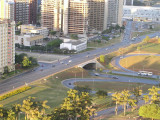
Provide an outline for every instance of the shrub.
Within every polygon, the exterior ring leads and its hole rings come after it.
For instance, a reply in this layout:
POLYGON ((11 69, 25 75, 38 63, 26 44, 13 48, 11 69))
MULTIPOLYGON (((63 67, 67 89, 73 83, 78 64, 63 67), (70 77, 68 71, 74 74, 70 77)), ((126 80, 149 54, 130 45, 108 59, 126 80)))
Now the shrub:
POLYGON ((10 97, 18 94, 28 90, 32 88, 30 86, 26 86, 22 88, 20 88, 18 89, 8 93, 4 95, 0 96, 0 101, 1 101, 10 97))

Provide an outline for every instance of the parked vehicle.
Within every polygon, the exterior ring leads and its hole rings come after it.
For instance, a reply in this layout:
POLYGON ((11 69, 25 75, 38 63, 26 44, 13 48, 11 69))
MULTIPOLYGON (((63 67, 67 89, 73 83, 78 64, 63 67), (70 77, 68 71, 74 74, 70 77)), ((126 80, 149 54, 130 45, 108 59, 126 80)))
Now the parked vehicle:
POLYGON ((154 74, 152 72, 144 71, 140 71, 139 70, 138 75, 147 76, 152 76, 154 74))
POLYGON ((99 73, 95 73, 95 76, 99 76, 100 74, 99 73))

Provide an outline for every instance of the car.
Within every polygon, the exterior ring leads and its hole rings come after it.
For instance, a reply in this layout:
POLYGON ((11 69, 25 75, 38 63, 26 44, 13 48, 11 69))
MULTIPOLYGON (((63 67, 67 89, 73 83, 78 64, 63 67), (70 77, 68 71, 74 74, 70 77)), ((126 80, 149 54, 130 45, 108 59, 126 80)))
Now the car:
POLYGON ((59 62, 62 64, 64 64, 64 62, 59 62))
POLYGON ((88 55, 85 57, 90 57, 88 55))
POLYGON ((42 71, 43 71, 43 69, 39 70, 42 71))
POLYGON ((71 60, 68 61, 69 63, 73 61, 71 60))
POLYGON ((152 72, 148 72, 148 76, 152 76, 154 74, 152 72))
POLYGON ((118 79, 118 77, 114 76, 115 77, 111 77, 114 79, 118 79))
POLYGON ((93 74, 96 76, 97 76, 101 75, 98 73, 93 74))
POLYGON ((69 65, 67 62, 65 65, 69 65))
POLYGON ((138 75, 147 76, 148 74, 148 72, 146 71, 140 71, 139 70, 138 75))
POLYGON ((52 67, 55 67, 55 65, 52 65, 52 67))
POLYGON ((71 85, 71 83, 67 83, 70 85, 71 85))

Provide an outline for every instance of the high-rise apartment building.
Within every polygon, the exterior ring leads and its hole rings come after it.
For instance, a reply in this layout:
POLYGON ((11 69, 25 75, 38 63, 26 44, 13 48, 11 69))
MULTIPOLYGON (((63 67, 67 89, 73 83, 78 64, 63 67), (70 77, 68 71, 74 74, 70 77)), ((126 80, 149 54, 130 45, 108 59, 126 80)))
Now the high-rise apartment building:
POLYGON ((63 3, 60 3, 64 1, 60 0, 42 0, 41 5, 42 3, 41 8, 41 24, 43 27, 47 27, 49 30, 60 31, 61 27, 61 20, 62 14, 61 12, 63 3))
POLYGON ((122 22, 123 10, 123 0, 108 0, 108 6, 107 4, 108 8, 108 14, 107 19, 108 17, 107 22, 107 26, 109 26, 113 24, 120 24, 118 25, 122 26, 122 22))
POLYGON ((15 38, 15 23, 14 21, 10 22, 10 20, 4 19, 0 19, 0 73, 3 73, 4 71, 4 69, 7 65, 9 69, 9 71, 11 71, 15 69, 14 65, 15 61, 15 42, 14 44, 15 38))
POLYGON ((37 14, 37 0, 15 0, 15 19, 16 23, 20 21, 24 24, 36 24, 37 14))
POLYGON ((96 31, 102 31, 106 29, 107 29, 107 25, 114 23, 122 25, 121 24, 122 15, 123 7, 123 0, 42 0, 41 13, 42 14, 41 21, 42 26, 45 27, 49 28, 51 30, 62 31, 65 35, 69 33, 70 34, 85 34, 89 32, 96 31), (112 5, 112 7, 109 6, 112 5), (113 13, 113 14, 110 13, 114 12, 113 13))
POLYGON ((1 0, 0 3, 0 18, 3 19, 11 19, 9 20, 14 21, 14 0, 1 0))
POLYGON ((124 5, 133 5, 134 0, 124 0, 124 5))

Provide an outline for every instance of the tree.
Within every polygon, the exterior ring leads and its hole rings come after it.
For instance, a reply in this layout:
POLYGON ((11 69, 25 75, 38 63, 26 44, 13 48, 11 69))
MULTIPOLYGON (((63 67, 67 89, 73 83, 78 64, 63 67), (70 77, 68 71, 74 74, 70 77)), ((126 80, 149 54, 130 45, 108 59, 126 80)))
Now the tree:
POLYGON ((118 104, 120 104, 121 100, 121 96, 122 96, 120 92, 114 92, 116 93, 112 94, 112 100, 116 102, 115 112, 116 116, 118 112, 118 104))
POLYGON ((96 94, 100 99, 100 97, 105 98, 107 96, 107 92, 102 90, 98 90, 96 93, 96 94))
POLYGON ((63 41, 59 39, 54 39, 56 40, 53 40, 47 43, 47 48, 52 49, 55 47, 59 47, 60 45, 63 41))
POLYGON ((28 97, 27 99, 23 100, 23 103, 21 109, 22 112, 25 112, 25 120, 31 119, 33 120, 37 120, 42 119, 46 117, 45 114, 45 109, 47 109, 50 107, 46 105, 47 101, 37 101, 36 102, 35 97, 28 97))
POLYGON ((149 96, 148 95, 144 95, 143 98, 143 100, 145 101, 145 105, 148 101, 149 103, 149 96))
POLYGON ((116 30, 120 29, 120 27, 117 23, 115 27, 116 30))
POLYGON ((139 110, 139 116, 141 116, 145 118, 151 118, 152 120, 155 119, 160 119, 160 109, 159 105, 155 104, 146 104, 148 105, 141 106, 139 110))
POLYGON ((105 61, 105 56, 104 55, 100 55, 100 62, 104 63, 105 61))
POLYGON ((3 120, 3 118, 7 118, 7 110, 3 108, 3 105, 0 105, 0 118, 3 120))
POLYGON ((137 51, 140 51, 141 47, 139 45, 137 48, 137 51))
POLYGON ((56 33, 56 31, 51 30, 50 33, 51 35, 55 35, 56 33))
POLYGON ((33 65, 37 65, 38 64, 37 59, 33 57, 29 57, 29 62, 30 60, 33 65))
POLYGON ((18 120, 19 113, 21 112, 21 105, 19 104, 15 104, 12 106, 12 110, 15 114, 15 119, 18 120))
POLYGON ((153 103, 160 103, 160 96, 159 91, 160 93, 160 88, 158 88, 154 86, 153 87, 148 89, 149 91, 149 95, 151 95, 151 103, 150 101, 151 105, 153 103))
POLYGON ((120 104, 122 104, 124 108, 124 117, 126 112, 126 106, 128 102, 129 104, 131 94, 130 94, 128 90, 123 90, 121 93, 120 104))
POLYGON ((23 60, 24 57, 28 55, 25 53, 20 53, 22 54, 17 55, 19 54, 15 54, 15 63, 17 63, 21 64, 23 60))
POLYGON ((91 89, 87 86, 82 87, 78 86, 75 86, 74 89, 78 91, 79 95, 83 92, 85 92, 90 93, 91 91, 91 89))
POLYGON ((22 65, 24 67, 29 67, 31 65, 31 61, 29 61, 29 60, 26 56, 23 58, 22 65))
POLYGON ((11 109, 10 108, 7 112, 7 120, 16 120, 15 117, 15 112, 11 109))
POLYGON ((137 87, 133 89, 133 94, 135 95, 137 102, 138 100, 138 99, 142 94, 142 90, 138 87, 137 87))
POLYGON ((54 110, 52 116, 53 114, 52 118, 57 118, 55 119, 62 118, 58 120, 68 120, 72 119, 77 120, 77 119, 82 120, 89 120, 90 118, 90 116, 92 116, 95 110, 94 108, 93 110, 91 99, 89 93, 83 92, 82 92, 79 96, 78 91, 74 90, 71 90, 67 92, 68 96, 65 98, 63 103, 60 108, 54 110))
POLYGON ((149 35, 148 37, 147 35, 146 37, 143 41, 144 43, 148 43, 150 39, 149 35))
POLYGON ((10 67, 6 66, 4 68, 4 73, 8 74, 9 72, 9 68, 10 67))

